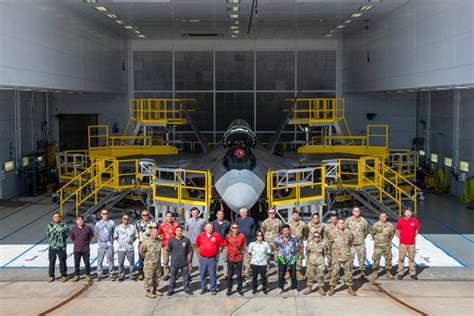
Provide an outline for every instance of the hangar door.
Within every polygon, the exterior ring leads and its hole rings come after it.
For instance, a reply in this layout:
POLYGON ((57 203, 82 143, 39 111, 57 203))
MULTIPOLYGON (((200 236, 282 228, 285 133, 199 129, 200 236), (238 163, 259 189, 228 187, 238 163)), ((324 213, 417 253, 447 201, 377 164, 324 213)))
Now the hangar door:
POLYGON ((60 151, 71 150, 84 150, 88 149, 88 125, 97 125, 98 119, 98 114, 58 114, 59 126, 59 131, 60 151))

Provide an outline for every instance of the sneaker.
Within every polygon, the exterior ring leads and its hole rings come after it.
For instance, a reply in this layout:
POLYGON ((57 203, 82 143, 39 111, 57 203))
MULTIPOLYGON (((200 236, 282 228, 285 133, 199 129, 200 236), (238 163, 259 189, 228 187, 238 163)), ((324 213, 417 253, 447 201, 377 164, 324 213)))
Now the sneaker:
POLYGON ((231 296, 232 295, 232 291, 231 290, 227 290, 226 295, 227 296, 231 296))
POLYGON ((119 282, 123 282, 124 280, 124 278, 123 277, 119 277, 118 280, 119 282))
POLYGON ((110 281, 114 282, 115 280, 116 282, 116 277, 113 275, 110 276, 110 281))
POLYGON ((253 290, 252 293, 254 295, 258 294, 257 293, 257 290, 253 290))
POLYGON ((102 276, 97 276, 96 278, 96 282, 100 282, 102 278, 102 276))
POLYGON ((75 276, 72 280, 72 282, 78 282, 80 278, 78 277, 80 276, 75 276))
POLYGON ((265 289, 262 290, 262 291, 264 295, 268 295, 268 291, 265 289))
POLYGON ((241 290, 237 290, 237 292, 238 296, 243 297, 244 295, 243 291, 241 290))
POLYGON ((410 279, 411 278, 414 280, 418 280, 418 279, 417 275, 410 275, 410 279))
POLYGON ((277 294, 281 295, 283 293, 283 289, 279 288, 278 287, 277 294))
POLYGON ((175 293, 172 291, 168 291, 167 294, 167 296, 171 296, 175 293))
POLYGON ((190 290, 186 290, 185 293, 187 295, 193 295, 193 294, 192 290, 188 289, 190 290))
POLYGON ((202 295, 206 293, 208 291, 204 290, 201 290, 200 293, 202 295))
POLYGON ((217 294, 217 292, 216 291, 212 291, 211 295, 214 296, 218 295, 217 294))
POLYGON ((49 283, 53 282, 55 279, 54 277, 49 277, 48 280, 49 283))
POLYGON ((298 290, 296 289, 294 289, 293 292, 295 296, 298 296, 300 294, 298 290))

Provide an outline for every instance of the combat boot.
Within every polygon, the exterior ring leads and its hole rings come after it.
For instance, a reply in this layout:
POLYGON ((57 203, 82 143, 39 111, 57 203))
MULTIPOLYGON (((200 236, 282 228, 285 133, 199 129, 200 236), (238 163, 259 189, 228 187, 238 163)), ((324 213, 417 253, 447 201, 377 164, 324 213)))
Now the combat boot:
POLYGON ((78 282, 80 278, 78 278, 80 277, 76 275, 72 280, 72 282, 78 282))
POLYGON ((361 270, 360 277, 360 278, 365 279, 367 278, 365 270, 361 270))
POLYGON ((156 295, 155 296, 155 297, 164 295, 160 292, 156 290, 158 289, 157 288, 155 285, 153 288, 152 294, 156 295))
MULTIPOLYGON (((375 279, 378 279, 379 273, 377 270, 375 271, 374 271, 372 276, 374 280, 375 279)), ((388 274, 387 275, 388 277, 388 274)))
POLYGON ((297 270, 297 280, 300 281, 304 280, 306 279, 305 275, 302 274, 301 270, 297 270))
POLYGON ((144 275, 140 274, 138 277, 138 281, 139 279, 140 281, 144 279, 144 275))
POLYGON ((304 295, 308 295, 310 294, 312 290, 312 286, 308 286, 303 292, 304 295))
POLYGON ((335 293, 335 286, 330 286, 330 291, 329 289, 328 295, 333 296, 335 293))
POLYGON ((54 282, 55 278, 53 277, 49 277, 48 280, 49 283, 54 282))
POLYGON ((85 278, 85 282, 87 283, 90 283, 91 281, 91 277, 87 275, 85 278))
POLYGON ((394 279, 394 277, 391 271, 389 270, 387 270, 386 273, 388 279, 394 279))
POLYGON ((157 296, 150 291, 146 291, 146 297, 152 298, 156 298, 157 296))
POLYGON ((325 294, 324 288, 321 286, 319 286, 318 293, 322 296, 326 295, 325 294))
POLYGON ((352 286, 348 286, 348 288, 347 293, 353 296, 356 296, 357 295, 353 289, 353 288, 352 286))

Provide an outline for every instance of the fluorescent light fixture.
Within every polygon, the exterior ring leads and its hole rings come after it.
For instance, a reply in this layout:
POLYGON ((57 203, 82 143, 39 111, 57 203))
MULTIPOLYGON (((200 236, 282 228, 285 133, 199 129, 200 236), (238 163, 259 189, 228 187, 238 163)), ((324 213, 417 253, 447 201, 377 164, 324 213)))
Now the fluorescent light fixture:
POLYGON ((351 15, 352 18, 356 18, 362 16, 363 14, 364 13, 356 12, 351 15))
POLYGON ((233 33, 235 34, 239 34, 240 31, 238 30, 234 30, 233 33))
POLYGON ((423 158, 426 154, 424 150, 419 150, 419 156, 423 156, 423 158))
POLYGON ((358 9, 361 11, 367 11, 371 10, 374 6, 370 5, 365 5, 360 8, 358 9))
POLYGON ((333 29, 332 30, 331 29, 329 33, 333 33, 337 31, 333 29))
POLYGON ((140 38, 145 38, 146 36, 142 34, 136 36, 140 38))
POLYGON ((459 165, 459 169, 464 172, 468 173, 469 171, 469 162, 462 160, 460 160, 459 165))
POLYGON ((12 160, 8 160, 10 161, 5 161, 4 164, 4 171, 7 172, 13 171, 15 168, 15 162, 12 160))
POLYGON ((341 29, 345 27, 345 25, 339 25, 335 28, 340 29, 341 29))
POLYGON ((110 14, 106 14, 108 17, 113 19, 117 19, 119 17, 115 14, 111 13, 110 14))
POLYGON ((232 35, 232 38, 238 38, 238 35, 232 35))
POLYGON ((241 23, 239 22, 241 21, 237 20, 233 22, 234 24, 238 25, 241 23))
POLYGON ((332 37, 334 35, 330 34, 326 34, 325 37, 332 37))
POLYGON ((438 154, 436 153, 431 153, 431 157, 430 158, 431 162, 436 163, 438 163, 438 154))
POLYGON ((445 157, 444 160, 444 165, 448 167, 452 167, 452 158, 450 157, 445 157))
POLYGON ((124 26, 125 29, 129 29, 129 30, 133 29, 133 27, 129 25, 124 26))
POLYGON ((240 3, 240 0, 227 0, 227 3, 232 4, 236 4, 240 3))
POLYGON ((238 19, 239 18, 239 14, 229 14, 229 18, 234 19, 238 19))
POLYGON ((201 21, 197 19, 192 19, 188 21, 191 23, 198 23, 201 21))
POLYGON ((142 33, 138 30, 134 30, 134 31, 136 34, 140 34, 142 33))
POLYGON ((126 23, 124 22, 126 21, 121 20, 116 20, 115 22, 121 25, 126 23))
POLYGON ((100 12, 107 12, 108 10, 106 7, 102 6, 94 6, 95 9, 100 12))
POLYGON ((352 23, 352 20, 347 20, 343 22, 346 24, 352 23))
POLYGON ((84 3, 97 3, 97 0, 83 0, 84 3))
POLYGON ((29 166, 30 165, 30 161, 31 157, 23 157, 22 160, 22 166, 25 167, 29 166))
POLYGON ((232 30, 238 30, 239 28, 239 26, 237 25, 231 25, 230 28, 232 30))
POLYGON ((227 10, 227 11, 232 12, 240 12, 240 7, 236 6, 232 7, 228 7, 227 10))

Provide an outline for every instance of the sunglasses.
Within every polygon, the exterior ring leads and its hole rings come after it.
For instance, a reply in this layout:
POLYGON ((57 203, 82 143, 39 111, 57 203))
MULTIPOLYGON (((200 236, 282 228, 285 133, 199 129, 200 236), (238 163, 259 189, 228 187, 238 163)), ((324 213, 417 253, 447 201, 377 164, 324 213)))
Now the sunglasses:
POLYGON ((128 222, 129 218, 122 218, 122 220, 127 220, 128 222))
POLYGON ((316 238, 320 238, 320 236, 319 235, 315 235, 312 237, 316 238))
POLYGON ((263 237, 263 235, 257 235, 257 237, 263 237))
POLYGON ((109 213, 101 213, 101 215, 109 215, 109 213))

